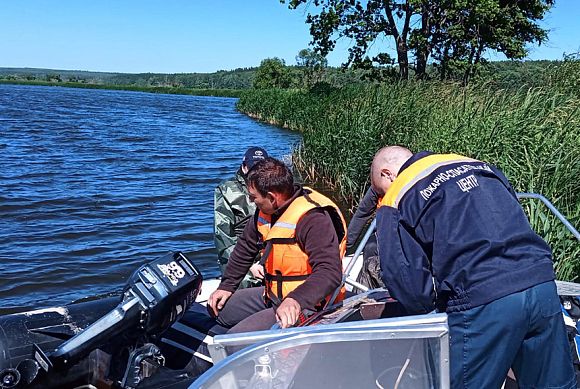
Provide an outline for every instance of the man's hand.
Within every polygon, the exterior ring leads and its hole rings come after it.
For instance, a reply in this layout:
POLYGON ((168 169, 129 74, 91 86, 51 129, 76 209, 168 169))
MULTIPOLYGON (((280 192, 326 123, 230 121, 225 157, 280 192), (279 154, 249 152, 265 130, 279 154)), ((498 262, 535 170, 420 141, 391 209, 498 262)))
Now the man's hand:
POLYGON ((211 294, 208 300, 207 307, 208 305, 208 312, 214 317, 218 316, 218 313, 223 307, 232 294, 232 292, 227 291, 218 289, 211 294))
POLYGON ((298 320, 301 310, 301 308, 298 302, 292 298, 285 298, 280 305, 276 310, 276 317, 278 322, 282 328, 287 328, 293 326, 298 320))
POLYGON ((259 279, 263 279, 264 277, 264 267, 259 263, 255 263, 250 267, 250 271, 255 278, 259 279))

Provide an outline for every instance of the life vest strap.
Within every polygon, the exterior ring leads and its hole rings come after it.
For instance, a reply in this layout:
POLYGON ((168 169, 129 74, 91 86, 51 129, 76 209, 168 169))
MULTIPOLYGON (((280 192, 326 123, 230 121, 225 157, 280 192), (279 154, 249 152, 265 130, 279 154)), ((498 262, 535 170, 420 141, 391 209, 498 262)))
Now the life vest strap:
POLYGON ((304 197, 308 202, 309 202, 317 207, 322 207, 320 203, 316 202, 310 195, 311 192, 306 192, 305 190, 304 197))
MULTIPOLYGON (((276 274, 265 273, 264 276, 265 281, 268 282, 276 281, 277 285, 277 289, 276 293, 273 292, 271 287, 266 286, 264 295, 266 303, 270 302, 275 306, 273 307, 277 307, 282 303, 283 289, 282 287, 283 281, 305 281, 310 275, 283 276, 279 270, 276 270, 276 274)), ((322 299, 320 303, 316 305, 315 309, 318 311, 323 309, 326 304, 326 299, 322 299)), ((309 314, 300 318, 299 322, 302 324, 312 313, 313 311, 303 310, 304 313, 309 312, 309 314)))
POLYGON ((258 263, 264 267, 267 260, 269 256, 272 249, 273 245, 268 243, 269 242, 264 242, 266 243, 261 243, 266 246, 265 247, 261 257, 258 263))
POLYGON ((295 244, 297 241, 298 240, 294 237, 290 238, 272 238, 266 241, 265 243, 268 244, 268 243, 275 244, 295 244))
POLYGON ((266 303, 270 303, 276 308, 281 304, 282 300, 268 288, 266 288, 265 291, 265 295, 264 295, 266 303))
POLYGON ((266 282, 276 282, 276 293, 274 294, 271 287, 266 287, 268 297, 272 300, 275 305, 279 305, 283 298, 283 281, 305 281, 310 275, 303 275, 283 276, 280 270, 275 270, 276 274, 265 273, 264 278, 266 282))
POLYGON ((309 276, 310 275, 303 275, 283 276, 280 271, 279 275, 277 270, 277 274, 274 275, 269 273, 264 273, 264 277, 266 281, 280 281, 278 280, 285 281, 302 281, 306 280, 309 276))

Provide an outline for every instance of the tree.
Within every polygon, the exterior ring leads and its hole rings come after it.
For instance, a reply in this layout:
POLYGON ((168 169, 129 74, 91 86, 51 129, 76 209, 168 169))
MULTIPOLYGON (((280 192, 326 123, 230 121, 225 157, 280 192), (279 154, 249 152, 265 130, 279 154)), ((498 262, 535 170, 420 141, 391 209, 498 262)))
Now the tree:
POLYGON ((301 49, 296 58, 297 66, 303 69, 303 83, 307 88, 323 80, 325 68, 327 67, 328 63, 327 59, 323 56, 310 49, 301 49))
POLYGON ((318 69, 327 67, 328 62, 326 58, 323 56, 310 49, 301 49, 296 57, 297 66, 302 67, 318 69))
POLYGON ((269 58, 262 60, 260 65, 257 69, 253 84, 253 87, 257 89, 284 88, 287 88, 291 85, 292 79, 291 75, 283 60, 275 57, 273 58, 269 58))
POLYGON ((503 53, 510 59, 520 59, 526 56, 526 44, 533 42, 542 43, 548 34, 537 23, 554 3, 554 0, 528 0, 524 1, 498 0, 288 0, 289 9, 295 9, 304 3, 315 7, 317 13, 307 13, 306 22, 310 25, 311 43, 317 53, 325 56, 335 48, 338 39, 347 38, 353 42, 349 49, 349 56, 343 66, 367 69, 381 69, 397 64, 400 79, 407 79, 411 68, 417 78, 425 78, 427 74, 427 63, 433 61, 442 78, 448 78, 454 71, 461 70, 466 83, 482 60, 482 54, 488 49, 503 53), (385 39, 393 44, 396 52, 396 62, 381 44, 385 39), (409 55, 414 56, 414 63, 409 62, 409 55))

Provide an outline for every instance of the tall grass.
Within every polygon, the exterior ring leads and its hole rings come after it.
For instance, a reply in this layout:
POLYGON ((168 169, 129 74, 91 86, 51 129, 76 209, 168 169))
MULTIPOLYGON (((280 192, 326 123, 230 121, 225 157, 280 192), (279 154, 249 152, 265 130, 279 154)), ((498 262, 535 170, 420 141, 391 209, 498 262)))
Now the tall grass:
MULTIPOLYGON (((295 162, 309 180, 322 180, 325 184, 338 189, 343 197, 356 202, 368 185, 369 165, 374 154, 380 147, 391 144, 402 144, 415 151, 456 152, 492 163, 504 171, 517 191, 541 193, 551 200, 576 227, 580 221, 580 99, 576 94, 559 92, 553 88, 522 89, 515 91, 498 90, 484 86, 465 88, 450 84, 409 82, 386 86, 370 86, 320 92, 268 90, 243 92, 237 109, 269 122, 301 131, 304 140, 294 153, 295 162)), ((554 251, 558 275, 561 279, 580 280, 580 248, 578 242, 549 216, 541 204, 525 201, 523 204, 535 229, 550 242, 554 251)))

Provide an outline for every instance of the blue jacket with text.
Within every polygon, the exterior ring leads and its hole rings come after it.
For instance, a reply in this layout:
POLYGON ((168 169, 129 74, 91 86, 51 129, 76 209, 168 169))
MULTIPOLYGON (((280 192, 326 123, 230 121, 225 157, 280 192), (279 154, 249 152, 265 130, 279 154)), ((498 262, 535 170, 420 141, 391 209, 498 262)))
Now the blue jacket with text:
POLYGON ((415 155, 402 166, 397 177, 383 198, 377 214, 377 234, 383 279, 392 296, 399 300, 409 313, 426 313, 436 308, 443 313, 469 309, 554 279, 554 274, 550 248, 532 229, 511 185, 500 170, 486 163, 458 155, 422 152, 415 155))

